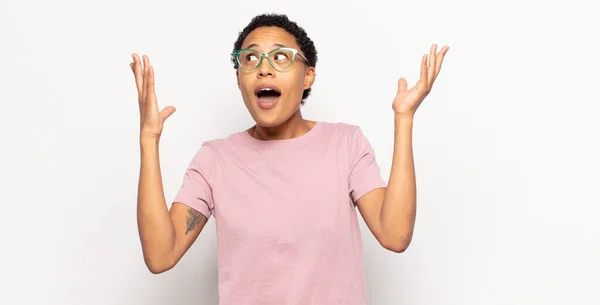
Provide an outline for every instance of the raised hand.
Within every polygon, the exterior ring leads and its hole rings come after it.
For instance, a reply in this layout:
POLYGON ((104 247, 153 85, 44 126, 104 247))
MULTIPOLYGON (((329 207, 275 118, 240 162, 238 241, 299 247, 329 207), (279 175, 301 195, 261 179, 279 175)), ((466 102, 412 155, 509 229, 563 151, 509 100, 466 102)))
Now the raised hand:
POLYGON ((163 128, 165 120, 177 110, 172 106, 168 106, 164 108, 159 112, 156 94, 154 84, 154 71, 150 63, 148 56, 144 55, 141 60, 136 53, 132 54, 133 61, 130 66, 134 74, 138 93, 138 98, 140 114, 140 137, 160 138, 163 128))
POLYGON ((444 57, 449 48, 448 46, 444 46, 440 51, 436 53, 437 45, 433 44, 430 49, 430 54, 424 54, 421 64, 421 70, 420 79, 412 88, 407 90, 407 82, 405 78, 400 78, 398 82, 398 89, 397 94, 393 101, 392 107, 395 113, 399 115, 414 115, 414 114, 422 102, 431 90, 434 82, 438 75, 439 74, 444 57))

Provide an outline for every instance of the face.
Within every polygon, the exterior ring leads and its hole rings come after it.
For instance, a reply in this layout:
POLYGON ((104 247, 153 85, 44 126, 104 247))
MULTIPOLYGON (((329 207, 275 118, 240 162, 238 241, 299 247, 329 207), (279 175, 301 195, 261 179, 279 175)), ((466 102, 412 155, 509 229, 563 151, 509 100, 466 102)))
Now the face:
MULTIPOLYGON (((308 66, 300 56, 296 55, 294 60, 289 67, 282 71, 276 70, 265 57, 257 69, 249 71, 238 68, 236 72, 238 85, 246 106, 257 125, 265 127, 276 127, 286 122, 295 114, 299 112, 303 91, 311 87, 314 80, 314 68, 308 66), (261 88, 270 88, 278 92, 266 94, 261 88)), ((244 41, 241 48, 244 49, 249 48, 266 54, 279 47, 286 47, 298 50, 304 56, 293 35, 278 27, 260 27, 251 32, 244 41)))

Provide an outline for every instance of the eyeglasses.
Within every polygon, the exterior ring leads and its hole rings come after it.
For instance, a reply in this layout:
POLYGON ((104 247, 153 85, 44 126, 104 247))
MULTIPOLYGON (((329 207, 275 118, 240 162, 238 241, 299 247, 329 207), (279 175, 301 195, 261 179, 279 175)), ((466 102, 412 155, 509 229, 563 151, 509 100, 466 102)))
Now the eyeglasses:
POLYGON ((259 67, 262 62, 263 58, 266 58, 273 68, 279 71, 282 71, 288 68, 293 62, 297 55, 307 63, 309 61, 297 50, 292 48, 282 47, 273 50, 266 54, 257 51, 252 49, 243 49, 234 51, 232 54, 236 61, 243 70, 251 71, 259 67))

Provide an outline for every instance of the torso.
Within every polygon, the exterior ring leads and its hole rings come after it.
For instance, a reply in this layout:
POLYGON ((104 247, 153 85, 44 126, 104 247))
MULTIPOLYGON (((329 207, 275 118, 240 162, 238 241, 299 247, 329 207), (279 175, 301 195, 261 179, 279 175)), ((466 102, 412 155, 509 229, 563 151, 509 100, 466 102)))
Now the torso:
POLYGON ((354 126, 349 125, 319 122, 307 133, 300 137, 287 140, 263 141, 252 138, 246 130, 224 139, 208 142, 215 155, 216 169, 211 181, 218 241, 218 253, 219 292, 221 305, 255 304, 268 305, 346 304, 359 305, 366 304, 360 235, 355 207, 349 195, 349 173, 352 167, 349 147, 354 126))

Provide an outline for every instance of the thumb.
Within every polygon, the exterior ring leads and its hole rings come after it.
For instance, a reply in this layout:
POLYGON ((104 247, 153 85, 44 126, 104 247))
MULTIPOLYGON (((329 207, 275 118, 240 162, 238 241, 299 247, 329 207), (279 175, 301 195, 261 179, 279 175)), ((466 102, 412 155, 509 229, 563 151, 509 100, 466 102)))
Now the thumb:
POLYGON ((168 106, 164 108, 160 113, 161 120, 164 122, 167 118, 171 116, 176 110, 177 109, 173 106, 168 106))
POLYGON ((398 92, 402 92, 407 91, 407 82, 405 78, 400 78, 398 82, 398 92))

